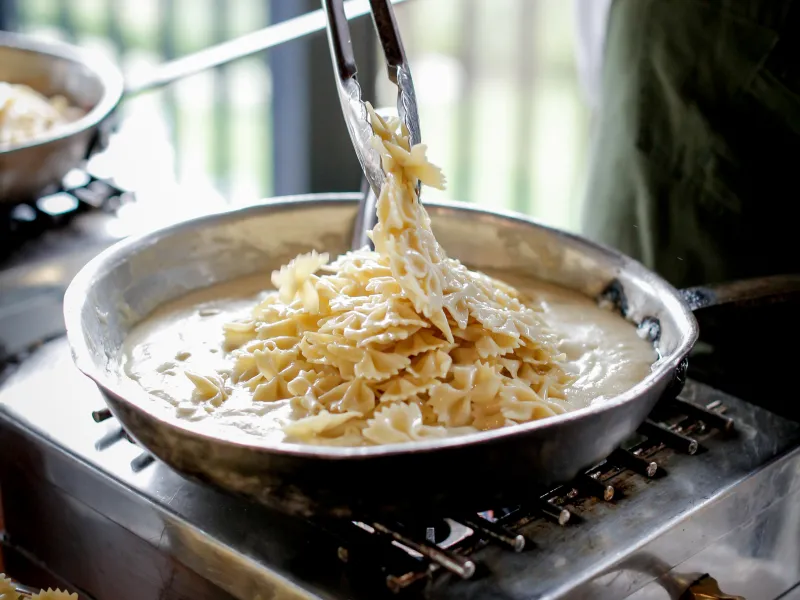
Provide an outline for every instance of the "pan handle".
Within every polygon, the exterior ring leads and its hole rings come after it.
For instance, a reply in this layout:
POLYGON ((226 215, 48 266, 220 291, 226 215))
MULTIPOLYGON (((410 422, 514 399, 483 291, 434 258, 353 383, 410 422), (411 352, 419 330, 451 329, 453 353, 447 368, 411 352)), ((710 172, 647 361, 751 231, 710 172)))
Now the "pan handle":
MULTIPOLYGON (((686 376, 761 406, 790 419, 797 419, 800 413, 793 403, 785 400, 792 397, 794 383, 792 378, 778 378, 767 394, 757 378, 753 377, 753 353, 742 349, 752 346, 770 349, 782 348, 797 336, 797 308, 800 304, 800 274, 786 274, 681 290, 681 295, 693 312, 699 329, 699 340, 692 353, 686 376)), ((777 373, 791 373, 796 367, 794 355, 789 351, 770 352, 770 369, 777 373)))
MULTIPOLYGON (((207 48, 165 63, 157 67, 142 80, 126 83, 124 97, 129 97, 153 90, 206 70, 223 65, 314 33, 325 30, 327 21, 323 9, 319 9, 272 25, 265 28, 207 48)), ((370 13, 370 6, 368 0, 349 0, 343 4, 348 21, 370 13)), ((407 0, 392 0, 393 4, 397 5, 407 0)))
POLYGON ((757 308, 774 304, 780 304, 800 301, 800 274, 787 274, 751 279, 687 288, 680 291, 681 296, 693 312, 720 306, 743 307, 757 308))

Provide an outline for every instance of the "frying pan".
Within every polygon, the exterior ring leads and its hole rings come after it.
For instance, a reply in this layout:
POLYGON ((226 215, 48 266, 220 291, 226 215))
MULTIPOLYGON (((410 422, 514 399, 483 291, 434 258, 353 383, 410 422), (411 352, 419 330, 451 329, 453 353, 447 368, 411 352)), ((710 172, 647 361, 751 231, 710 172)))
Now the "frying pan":
MULTIPOLYGON (((125 82, 119 69, 100 55, 69 44, 45 41, 29 36, 0 31, 0 81, 25 84, 48 97, 58 94, 64 95, 73 105, 86 110, 85 116, 76 121, 53 129, 50 133, 23 144, 0 148, 0 203, 28 202, 57 187, 65 174, 107 146, 109 135, 115 129, 117 109, 124 100, 171 83, 210 68, 219 66, 325 29, 326 19, 320 9, 160 65, 141 80, 125 82)), ((364 0, 351 0, 344 5, 349 20, 369 13, 369 4, 364 0)), ((405 0, 394 0, 395 5, 405 0)))
POLYGON ((743 300, 752 303, 800 291, 800 278, 793 276, 690 291, 683 294, 637 262, 613 250, 515 214, 487 211, 456 203, 427 203, 434 231, 448 253, 473 268, 495 272, 507 272, 551 282, 611 304, 653 341, 661 357, 645 380, 623 394, 588 408, 527 424, 448 439, 369 447, 347 448, 271 443, 255 437, 202 433, 174 417, 171 407, 148 396, 141 388, 119 376, 114 361, 131 326, 159 306, 190 291, 244 276, 268 272, 311 248, 334 255, 348 250, 360 194, 343 194, 277 198, 262 205, 196 219, 118 243, 94 259, 75 277, 66 294, 64 309, 69 342, 77 366, 100 386, 110 409, 130 435, 154 455, 183 474, 290 513, 348 516, 397 511, 480 510, 517 503, 547 485, 570 480, 581 470, 599 462, 637 429, 660 398, 677 394, 683 385, 688 355, 699 333, 692 309, 743 300))

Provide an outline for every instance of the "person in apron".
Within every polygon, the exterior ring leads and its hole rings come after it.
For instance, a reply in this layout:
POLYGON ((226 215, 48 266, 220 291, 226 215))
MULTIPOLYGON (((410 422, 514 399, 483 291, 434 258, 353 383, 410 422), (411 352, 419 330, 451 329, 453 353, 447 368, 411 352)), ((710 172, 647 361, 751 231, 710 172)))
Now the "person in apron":
POLYGON ((593 136, 582 223, 585 236, 611 246, 640 261, 679 288, 758 276, 800 272, 800 232, 795 215, 800 192, 800 0, 584 0, 577 9, 595 12, 579 13, 584 33, 604 33, 591 56, 582 61, 597 60, 598 47, 603 52, 593 136), (604 28, 598 25, 597 11, 608 10, 604 28))
MULTIPOLYGON (((679 288, 772 275, 800 273, 800 236, 796 205, 800 196, 800 0, 576 0, 579 31, 578 66, 583 73, 593 111, 593 135, 582 218, 583 234, 637 259, 679 288)), ((700 316, 700 340, 689 362, 689 376, 796 420, 800 420, 800 403, 796 401, 795 356, 791 344, 800 332, 795 307, 790 302, 757 309, 715 309, 700 316)))

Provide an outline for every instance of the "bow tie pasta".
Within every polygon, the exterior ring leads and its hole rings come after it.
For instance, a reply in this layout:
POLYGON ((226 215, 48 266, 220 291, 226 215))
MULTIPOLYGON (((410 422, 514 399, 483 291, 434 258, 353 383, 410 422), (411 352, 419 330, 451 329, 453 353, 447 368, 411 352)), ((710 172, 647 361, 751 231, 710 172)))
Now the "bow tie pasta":
POLYGON ((190 373, 195 399, 216 406, 225 402, 231 389, 246 387, 255 402, 289 401, 293 416, 283 425, 288 442, 356 445, 407 442, 495 428, 539 419, 567 411, 564 388, 572 381, 562 365, 556 337, 546 326, 539 310, 524 305, 517 290, 448 258, 432 232, 430 220, 416 193, 418 183, 442 189, 445 181, 439 169, 427 161, 425 145, 410 146, 407 132, 398 120, 383 120, 369 108, 376 147, 387 176, 377 205, 378 223, 371 235, 376 251, 363 249, 329 260, 329 255, 313 252, 298 257, 271 276, 276 289, 254 308, 248 318, 225 324, 225 340, 234 362, 227 373, 190 373))

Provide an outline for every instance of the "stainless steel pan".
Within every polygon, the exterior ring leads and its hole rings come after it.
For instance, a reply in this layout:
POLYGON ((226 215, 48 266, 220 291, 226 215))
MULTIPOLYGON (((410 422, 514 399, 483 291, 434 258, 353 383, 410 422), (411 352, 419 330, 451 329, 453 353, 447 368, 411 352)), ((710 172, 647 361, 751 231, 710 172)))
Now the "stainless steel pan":
POLYGON ((123 83, 121 74, 115 66, 101 57, 66 44, 49 43, 25 36, 0 32, 0 81, 27 85, 48 97, 58 94, 65 96, 73 105, 85 110, 86 114, 79 120, 55 129, 48 135, 40 137, 25 144, 0 149, 0 203, 30 201, 56 185, 69 170, 78 165, 100 147, 111 126, 109 118, 122 97, 123 83))
POLYGON ((193 220, 148 235, 123 241, 89 263, 71 283, 64 304, 69 341, 78 367, 100 386, 111 410, 131 435, 153 454, 182 473, 289 512, 345 515, 373 510, 481 509, 507 504, 534 492, 543 484, 566 481, 606 456, 641 424, 661 396, 677 393, 682 386, 688 355, 699 333, 691 308, 744 297, 754 300, 772 295, 782 286, 798 293, 798 277, 762 282, 763 290, 751 286, 725 298, 703 288, 691 292, 691 302, 655 274, 624 255, 517 215, 495 213, 456 204, 427 204, 436 234, 449 254, 478 269, 508 271, 549 281, 611 302, 652 339, 662 357, 645 380, 626 393, 597 406, 537 422, 463 437, 408 445, 356 448, 333 448, 268 443, 255 438, 212 437, 196 432, 133 384, 119 377, 113 363, 130 328, 153 309, 191 290, 279 267, 299 253, 314 249, 335 254, 348 250, 358 202, 357 194, 279 198, 260 206, 193 220))
MULTIPOLYGON (((87 112, 82 118, 68 125, 54 129, 50 134, 21 145, 0 149, 0 204, 33 201, 51 188, 56 188, 66 173, 97 152, 106 148, 109 135, 116 125, 115 112, 123 100, 171 83, 210 68, 230 62, 325 29, 326 18, 320 9, 163 64, 139 81, 124 82, 122 74, 116 66, 99 55, 69 44, 44 41, 30 36, 0 32, 0 81, 25 84, 49 97, 59 93, 87 112)), ((364 0, 351 0, 344 5, 349 20, 369 13, 369 4, 364 0)), ((395 5, 405 0, 394 0, 395 5)))

